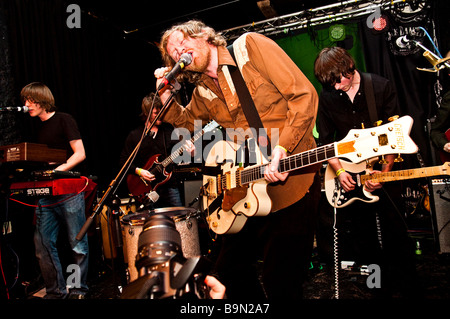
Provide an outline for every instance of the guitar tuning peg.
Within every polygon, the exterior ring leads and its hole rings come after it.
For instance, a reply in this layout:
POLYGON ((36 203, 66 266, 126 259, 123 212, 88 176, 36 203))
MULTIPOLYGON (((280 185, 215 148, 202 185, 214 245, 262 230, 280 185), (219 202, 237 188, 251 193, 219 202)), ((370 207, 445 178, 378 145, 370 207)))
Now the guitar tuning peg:
POLYGON ((376 127, 380 126, 382 124, 382 120, 377 120, 379 121, 374 122, 373 126, 376 127))
POLYGON ((394 159, 394 162, 403 162, 404 160, 401 156, 399 152, 398 156, 394 159))
POLYGON ((395 115, 393 116, 388 118, 388 121, 391 122, 397 120, 399 117, 399 115, 395 115))
POLYGON ((379 164, 383 164, 381 165, 385 164, 389 164, 388 163, 387 159, 386 161, 383 154, 381 160, 379 160, 379 164))
POLYGON ((370 160, 366 160, 366 168, 371 168, 373 166, 371 162, 368 161, 370 160))

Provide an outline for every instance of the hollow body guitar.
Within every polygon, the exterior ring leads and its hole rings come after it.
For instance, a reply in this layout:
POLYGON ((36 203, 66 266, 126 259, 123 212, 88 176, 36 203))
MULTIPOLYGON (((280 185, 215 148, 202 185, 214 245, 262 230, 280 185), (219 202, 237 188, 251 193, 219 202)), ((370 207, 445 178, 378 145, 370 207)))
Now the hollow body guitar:
MULTIPOLYGON (((267 192, 267 183, 264 179, 264 170, 269 163, 255 144, 253 153, 254 163, 246 168, 240 165, 236 158, 242 147, 230 141, 219 141, 211 149, 208 154, 203 172, 202 200, 210 229, 218 234, 237 233, 243 228, 248 218, 256 216, 265 216, 271 212, 272 202, 267 192)), ((413 121, 410 116, 405 116, 391 122, 374 128, 351 130, 343 140, 286 157, 280 161, 278 170, 283 173, 295 170, 337 157, 346 158, 356 164, 372 157, 389 154, 408 154, 415 153, 419 150, 409 136, 413 121)))
POLYGON ((378 201, 379 197, 365 190, 364 185, 367 180, 378 182, 386 182, 437 176, 450 175, 450 162, 447 162, 440 166, 428 167, 387 172, 373 173, 366 168, 366 163, 355 164, 341 160, 341 163, 346 172, 350 174, 356 183, 354 190, 347 192, 340 185, 339 180, 336 176, 334 170, 328 165, 326 170, 324 182, 325 186, 325 192, 327 200, 333 207, 340 208, 345 207, 358 200, 368 203, 373 203, 378 201))

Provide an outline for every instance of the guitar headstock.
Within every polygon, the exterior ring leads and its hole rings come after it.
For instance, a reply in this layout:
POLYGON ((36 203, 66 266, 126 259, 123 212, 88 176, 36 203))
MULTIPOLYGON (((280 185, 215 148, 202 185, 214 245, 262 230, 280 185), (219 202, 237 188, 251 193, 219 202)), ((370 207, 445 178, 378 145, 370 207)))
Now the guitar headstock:
POLYGON ((205 133, 209 132, 220 126, 215 120, 210 121, 208 124, 207 124, 204 126, 203 131, 205 133))
POLYGON ((346 137, 337 143, 337 149, 336 153, 337 157, 342 157, 347 158, 354 163, 358 163, 362 161, 373 157, 390 154, 408 154, 417 153, 418 149, 417 145, 413 142, 409 135, 413 124, 413 119, 409 116, 403 116, 391 122, 375 127, 364 129, 356 129, 350 130, 346 137))

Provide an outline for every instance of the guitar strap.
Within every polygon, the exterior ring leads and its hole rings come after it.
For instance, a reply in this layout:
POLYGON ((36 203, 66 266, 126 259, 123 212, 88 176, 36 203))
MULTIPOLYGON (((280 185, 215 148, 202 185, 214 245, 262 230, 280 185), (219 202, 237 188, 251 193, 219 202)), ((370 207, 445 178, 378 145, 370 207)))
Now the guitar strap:
MULTIPOLYGON (((268 138, 266 130, 265 130, 258 112, 257 111, 252 98, 241 73, 239 67, 229 66, 230 75, 232 79, 242 107, 245 116, 251 128, 255 128, 257 135, 257 139, 259 147, 262 153, 266 156, 270 156, 271 152, 271 147, 270 142, 268 138)), ((229 45, 227 48, 237 65, 236 59, 234 53, 233 45, 229 45)))
POLYGON ((363 78, 364 78, 364 82, 368 85, 365 85, 366 102, 367 102, 370 119, 372 124, 378 121, 378 117, 376 107, 375 99, 372 80, 371 74, 367 73, 361 73, 363 78))

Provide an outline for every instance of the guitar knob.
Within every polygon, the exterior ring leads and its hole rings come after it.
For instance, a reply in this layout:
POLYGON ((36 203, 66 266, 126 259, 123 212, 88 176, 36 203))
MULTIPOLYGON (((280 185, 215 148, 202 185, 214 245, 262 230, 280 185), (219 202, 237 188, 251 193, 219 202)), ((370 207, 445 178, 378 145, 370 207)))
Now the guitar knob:
POLYGON ((211 223, 212 228, 217 228, 218 227, 218 223, 214 221, 214 222, 211 223))
POLYGON ((391 122, 397 120, 399 117, 399 115, 395 115, 393 116, 388 118, 388 121, 391 122))
POLYGON ((376 121, 374 124, 373 122, 373 126, 377 127, 381 125, 382 124, 382 120, 380 120, 376 121))
POLYGON ((394 160, 394 162, 403 162, 404 161, 400 154, 398 154, 398 155, 394 160))
POLYGON ((343 203, 340 201, 338 201, 337 204, 340 205, 343 203))
POLYGON ((386 161, 383 154, 381 160, 379 160, 379 164, 383 164, 381 165, 385 164, 389 164, 388 163, 387 159, 386 161))

